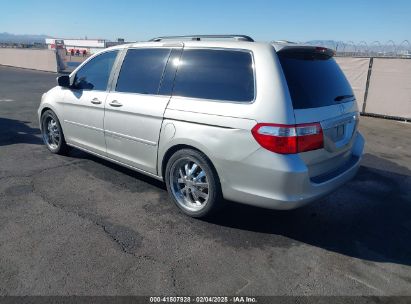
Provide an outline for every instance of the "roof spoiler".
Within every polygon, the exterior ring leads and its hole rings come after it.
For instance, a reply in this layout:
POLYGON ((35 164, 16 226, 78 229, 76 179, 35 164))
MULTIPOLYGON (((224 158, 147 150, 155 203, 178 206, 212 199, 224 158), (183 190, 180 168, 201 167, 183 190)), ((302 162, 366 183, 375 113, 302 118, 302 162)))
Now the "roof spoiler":
POLYGON ((278 54, 287 55, 293 55, 298 56, 311 55, 315 57, 313 58, 320 58, 327 59, 333 57, 336 53, 331 49, 323 47, 315 46, 293 46, 289 45, 291 46, 286 46, 277 51, 278 54))

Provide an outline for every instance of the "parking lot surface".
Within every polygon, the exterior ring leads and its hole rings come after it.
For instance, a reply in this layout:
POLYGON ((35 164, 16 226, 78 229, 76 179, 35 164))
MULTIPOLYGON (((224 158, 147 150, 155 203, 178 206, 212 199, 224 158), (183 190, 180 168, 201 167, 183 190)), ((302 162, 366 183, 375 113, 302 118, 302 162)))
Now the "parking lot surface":
POLYGON ((301 209, 282 212, 261 209, 230 203, 213 219, 206 221, 192 219, 180 213, 170 200, 162 183, 77 150, 64 157, 49 153, 42 143, 36 112, 42 93, 54 86, 56 74, 0 67, 0 295, 367 295, 411 295, 411 124, 374 118, 362 117, 359 127, 367 140, 365 155, 357 177, 342 188, 325 198, 301 209))

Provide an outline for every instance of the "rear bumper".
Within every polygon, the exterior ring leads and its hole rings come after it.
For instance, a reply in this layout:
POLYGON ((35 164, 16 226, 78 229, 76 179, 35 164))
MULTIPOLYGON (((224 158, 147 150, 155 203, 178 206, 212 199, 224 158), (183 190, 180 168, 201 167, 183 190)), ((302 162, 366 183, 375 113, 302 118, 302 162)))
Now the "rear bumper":
POLYGON ((248 157, 245 162, 225 164, 221 180, 222 187, 224 198, 230 200, 250 205, 271 209, 280 209, 284 210, 297 208, 322 197, 335 190, 354 177, 359 167, 364 147, 364 139, 359 132, 351 148, 351 156, 349 160, 340 167, 333 171, 310 179, 308 169, 299 155, 281 155, 270 152, 264 149, 260 149, 248 157))

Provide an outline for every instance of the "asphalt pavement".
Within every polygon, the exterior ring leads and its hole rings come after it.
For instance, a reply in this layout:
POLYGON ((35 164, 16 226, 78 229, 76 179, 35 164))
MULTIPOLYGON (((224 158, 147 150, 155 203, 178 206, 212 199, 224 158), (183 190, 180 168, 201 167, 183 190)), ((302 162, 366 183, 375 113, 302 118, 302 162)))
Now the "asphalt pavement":
POLYGON ((289 211, 272 211, 230 203, 214 218, 206 221, 193 219, 184 215, 171 203, 163 183, 74 149, 67 157, 50 154, 42 143, 36 113, 42 93, 55 85, 56 74, 4 67, 0 67, 0 295, 309 295, 411 295, 411 124, 361 116, 360 129, 366 139, 366 150, 362 165, 356 178, 326 198, 300 209, 289 211))

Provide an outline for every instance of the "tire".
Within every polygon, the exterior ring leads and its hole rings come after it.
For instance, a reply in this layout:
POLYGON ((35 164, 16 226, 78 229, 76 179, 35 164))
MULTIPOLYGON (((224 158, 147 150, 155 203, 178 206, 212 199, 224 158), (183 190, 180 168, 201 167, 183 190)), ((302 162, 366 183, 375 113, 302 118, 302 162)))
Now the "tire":
POLYGON ((67 146, 61 126, 59 121, 55 113, 50 110, 46 110, 41 117, 41 130, 43 141, 50 152, 61 155, 65 155, 69 152, 69 147, 67 146))
POLYGON ((214 168, 211 163, 205 155, 198 151, 190 149, 183 149, 174 153, 168 161, 165 172, 165 180, 168 192, 175 204, 179 207, 181 211, 190 216, 196 218, 202 218, 211 216, 222 204, 222 199, 221 188, 218 176, 214 168))

